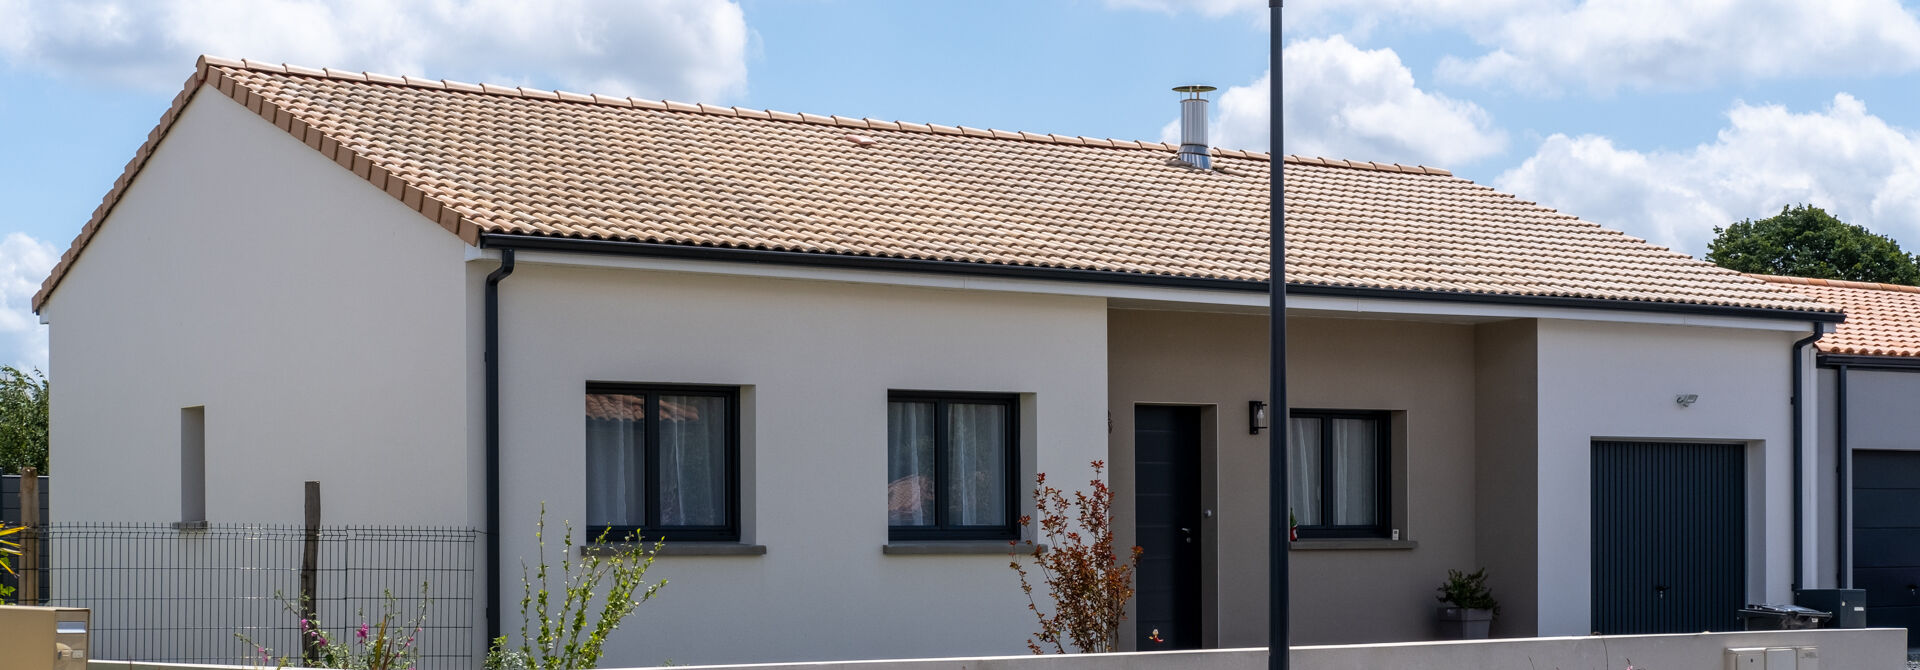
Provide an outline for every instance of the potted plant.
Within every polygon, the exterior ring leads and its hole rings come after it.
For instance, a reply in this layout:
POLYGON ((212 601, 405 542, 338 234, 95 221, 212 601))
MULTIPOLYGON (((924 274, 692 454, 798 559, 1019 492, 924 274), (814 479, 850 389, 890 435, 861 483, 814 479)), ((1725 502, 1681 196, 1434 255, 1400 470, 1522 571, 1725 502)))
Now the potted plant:
POLYGON ((1437 590, 1440 594, 1436 597, 1442 604, 1438 611, 1440 638, 1445 639, 1485 639, 1489 638, 1491 621, 1499 613, 1499 606, 1486 585, 1486 572, 1484 567, 1470 574, 1450 569, 1448 578, 1437 590))

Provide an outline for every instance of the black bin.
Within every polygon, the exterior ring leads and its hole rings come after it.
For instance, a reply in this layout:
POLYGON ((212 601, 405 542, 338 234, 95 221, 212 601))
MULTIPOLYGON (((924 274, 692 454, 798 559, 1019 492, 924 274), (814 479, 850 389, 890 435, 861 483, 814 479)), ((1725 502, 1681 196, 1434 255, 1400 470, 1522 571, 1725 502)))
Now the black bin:
POLYGON ((1795 605, 1774 604, 1750 605, 1737 612, 1744 624, 1744 629, 1749 631, 1770 630, 1792 630, 1817 628, 1831 617, 1831 613, 1795 605))
POLYGON ((1832 617, 1825 626, 1831 628, 1866 628, 1865 593, 1864 589, 1804 589, 1796 592, 1795 604, 1802 606, 1831 613, 1832 617))

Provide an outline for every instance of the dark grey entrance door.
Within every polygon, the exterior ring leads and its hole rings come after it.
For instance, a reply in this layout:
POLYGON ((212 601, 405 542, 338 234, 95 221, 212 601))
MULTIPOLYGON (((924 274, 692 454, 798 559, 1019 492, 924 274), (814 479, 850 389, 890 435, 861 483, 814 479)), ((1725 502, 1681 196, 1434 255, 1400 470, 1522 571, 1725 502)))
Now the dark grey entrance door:
POLYGON ((1736 630, 1741 626, 1736 611, 1744 605, 1746 553, 1744 444, 1595 442, 1592 454, 1592 627, 1601 634, 1646 634, 1736 630))
POLYGON ((1135 463, 1136 541, 1144 550, 1136 577, 1137 648, 1142 650, 1199 648, 1201 644, 1201 592, 1200 409, 1195 407, 1141 406, 1136 408, 1135 463))
POLYGON ((1920 452, 1854 450, 1853 456, 1853 586, 1866 590, 1866 624, 1872 627, 1908 628, 1910 642, 1920 630, 1920 452))

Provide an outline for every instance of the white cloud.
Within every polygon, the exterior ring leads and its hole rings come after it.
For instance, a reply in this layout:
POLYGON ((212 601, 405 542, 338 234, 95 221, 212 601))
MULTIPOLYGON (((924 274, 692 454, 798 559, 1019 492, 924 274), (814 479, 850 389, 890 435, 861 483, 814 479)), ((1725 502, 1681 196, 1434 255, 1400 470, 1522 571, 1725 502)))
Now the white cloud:
MULTIPOLYGON (((1391 49, 1360 50, 1338 35, 1323 39, 1295 41, 1282 51, 1286 104, 1284 153, 1437 166, 1460 165, 1501 151, 1505 135, 1493 127, 1487 113, 1474 104, 1420 89, 1409 71, 1391 49)), ((1264 151, 1271 147, 1270 124, 1271 71, 1249 85, 1230 87, 1216 97, 1216 119, 1209 138, 1215 146, 1264 151)), ((1178 142, 1177 120, 1162 130, 1164 141, 1178 142)))
POLYGON ((1714 227, 1775 214, 1785 205, 1807 203, 1824 208, 1841 219, 1893 237, 1909 250, 1920 250, 1920 132, 1894 126, 1868 112, 1862 101, 1839 93, 1827 109, 1797 114, 1777 105, 1734 104, 1728 115, 1729 123, 1714 140, 1683 151, 1642 152, 1621 148, 1605 137, 1552 135, 1531 158, 1493 180, 1497 188, 1697 256, 1704 253, 1714 227))
POLYGON ((425 0, 395 3, 378 0, 94 0, 72 1, 0 0, 0 60, 16 68, 37 68, 162 90, 178 86, 194 57, 201 53, 312 66, 512 84, 523 83, 588 92, 716 102, 745 92, 748 34, 741 8, 731 1, 675 0, 630 3, 607 0, 555 0, 547 3, 510 0, 425 0))
POLYGON ((46 328, 31 311, 31 300, 57 260, 59 252, 53 245, 16 232, 0 238, 0 365, 9 365, 23 369, 32 368, 47 369, 48 351, 48 337, 46 328))
POLYGON ((1895 0, 1754 0, 1736 1, 1590 0, 1582 3, 1542 2, 1516 10, 1494 22, 1484 13, 1445 12, 1445 6, 1425 11, 1431 19, 1463 28, 1491 50, 1473 58, 1446 57, 1438 67, 1442 78, 1550 95, 1560 93, 1561 85, 1583 86, 1591 93, 1608 94, 1618 89, 1669 89, 1711 85, 1728 78, 1747 79, 1902 72, 1920 68, 1920 19, 1895 0))

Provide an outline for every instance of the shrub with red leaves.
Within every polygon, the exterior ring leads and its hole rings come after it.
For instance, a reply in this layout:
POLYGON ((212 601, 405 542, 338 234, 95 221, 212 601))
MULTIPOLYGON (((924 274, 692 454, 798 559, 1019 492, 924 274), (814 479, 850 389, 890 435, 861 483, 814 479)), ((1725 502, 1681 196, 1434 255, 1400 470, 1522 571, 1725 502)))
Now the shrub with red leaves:
MULTIPOLYGON (((1133 576, 1144 549, 1134 545, 1124 559, 1114 552, 1111 509, 1113 494, 1102 478, 1104 461, 1092 461, 1093 476, 1087 491, 1074 491, 1070 500, 1065 492, 1047 485, 1045 472, 1037 474, 1034 495, 1041 544, 1031 540, 1012 542, 1010 567, 1018 573, 1021 586, 1040 625, 1039 633, 1027 641, 1030 651, 1044 655, 1049 644, 1056 653, 1067 653, 1067 643, 1083 654, 1115 651, 1126 605, 1134 593, 1133 576), (1028 570, 1020 562, 1023 546, 1033 554, 1033 561, 1054 605, 1050 614, 1039 609, 1028 570)), ((1023 528, 1036 524, 1034 517, 1024 515, 1018 520, 1023 528)))

